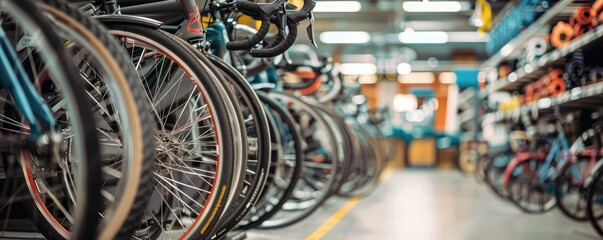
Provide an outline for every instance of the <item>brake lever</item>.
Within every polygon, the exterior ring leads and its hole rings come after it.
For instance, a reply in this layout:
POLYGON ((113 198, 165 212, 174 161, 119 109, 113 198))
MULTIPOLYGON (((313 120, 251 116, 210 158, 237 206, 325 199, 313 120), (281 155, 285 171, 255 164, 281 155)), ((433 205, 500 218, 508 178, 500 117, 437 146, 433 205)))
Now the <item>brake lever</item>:
POLYGON ((313 46, 318 47, 315 38, 315 27, 314 29, 315 19, 314 14, 311 10, 308 15, 309 22, 310 22, 308 27, 306 28, 308 36, 313 46))

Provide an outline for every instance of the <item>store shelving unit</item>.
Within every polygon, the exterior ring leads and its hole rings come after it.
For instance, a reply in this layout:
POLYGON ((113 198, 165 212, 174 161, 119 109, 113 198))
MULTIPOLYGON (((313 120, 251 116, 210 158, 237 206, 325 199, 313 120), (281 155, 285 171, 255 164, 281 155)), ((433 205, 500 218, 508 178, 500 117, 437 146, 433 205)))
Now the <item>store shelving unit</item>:
POLYGON ((459 102, 457 118, 459 122, 460 127, 464 133, 461 137, 461 141, 477 141, 479 138, 479 104, 481 95, 479 91, 475 88, 467 88, 462 91, 459 95, 459 102))
MULTIPOLYGON (((568 46, 550 51, 539 58, 537 62, 527 65, 510 73, 508 77, 496 80, 488 84, 482 94, 487 95, 498 92, 512 92, 520 90, 527 84, 536 80, 546 74, 551 67, 558 67, 563 68, 567 56, 578 49, 587 48, 592 45, 603 42, 603 24, 577 38, 572 40, 568 46)), ((561 110, 594 109, 600 108, 603 101, 603 81, 571 89, 558 96, 545 98, 506 112, 500 111, 483 115, 479 118, 481 122, 494 123, 519 120, 519 116, 527 112, 536 116, 543 113, 552 112, 554 106, 560 106, 561 110)), ((561 0, 556 3, 531 25, 502 48, 508 48, 495 54, 481 65, 484 71, 491 71, 505 61, 515 59, 519 57, 529 39, 542 33, 543 29, 550 30, 549 25, 560 19, 568 19, 576 8, 587 3, 583 1, 561 0)))
POLYGON ((488 86, 488 92, 513 91, 520 89, 524 85, 537 79, 547 73, 549 67, 559 67, 563 66, 565 57, 577 50, 601 41, 603 37, 603 24, 575 39, 567 46, 563 48, 557 49, 545 54, 534 64, 529 64, 511 73, 509 77, 497 80, 488 86))
POLYGON ((601 107, 601 103, 603 103, 603 82, 599 82, 597 83, 575 88, 556 97, 544 98, 532 103, 507 112, 498 112, 486 114, 483 118, 496 122, 512 120, 517 120, 521 113, 538 111, 538 113, 551 112, 554 106, 558 105, 563 109, 589 108, 596 109, 601 107))
POLYGON ((496 53, 482 64, 481 68, 495 68, 503 61, 516 58, 520 55, 525 45, 531 38, 549 30, 542 27, 560 18, 568 18, 575 9, 577 1, 569 0, 560 0, 545 12, 534 22, 517 36, 502 47, 500 51, 496 53))

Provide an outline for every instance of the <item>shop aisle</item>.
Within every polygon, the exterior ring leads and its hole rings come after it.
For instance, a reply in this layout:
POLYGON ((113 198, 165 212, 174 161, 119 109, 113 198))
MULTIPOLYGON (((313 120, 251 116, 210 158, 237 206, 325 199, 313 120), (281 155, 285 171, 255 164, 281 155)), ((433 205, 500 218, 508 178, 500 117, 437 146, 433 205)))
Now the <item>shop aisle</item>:
MULTIPOLYGON (((428 239, 441 240, 498 240, 568 239, 598 239, 588 223, 579 223, 568 220, 558 209, 544 215, 527 215, 522 213, 515 207, 494 196, 486 187, 477 183, 473 177, 465 176, 457 171, 411 170, 397 170, 384 182, 374 194, 361 200, 327 232, 321 239, 329 240, 382 239, 427 240, 428 239)), ((331 200, 313 216, 296 225, 284 229, 248 232, 248 239, 268 240, 277 239, 305 239, 322 226, 329 219, 337 219, 333 215, 342 212, 341 208, 348 203, 348 199, 335 198, 331 200)))

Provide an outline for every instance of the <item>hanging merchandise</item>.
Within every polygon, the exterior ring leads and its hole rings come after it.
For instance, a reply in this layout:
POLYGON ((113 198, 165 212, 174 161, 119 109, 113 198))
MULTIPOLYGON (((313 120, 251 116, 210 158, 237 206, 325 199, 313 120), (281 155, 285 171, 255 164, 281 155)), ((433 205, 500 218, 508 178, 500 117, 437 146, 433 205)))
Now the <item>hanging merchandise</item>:
POLYGON ((569 56, 566 61, 565 66, 565 73, 566 85, 568 89, 581 85, 581 80, 584 73, 584 69, 585 67, 583 49, 578 49, 569 56))
POLYGON ((501 48, 518 35, 526 28, 532 24, 542 12, 544 12, 550 5, 550 1, 534 0, 529 0, 525 1, 522 1, 505 13, 497 25, 489 31, 490 40, 486 45, 486 50, 488 54, 493 54, 499 51, 501 48))
POLYGON ((541 56, 545 54, 548 48, 548 44, 545 38, 541 37, 535 37, 531 39, 527 43, 526 47, 526 51, 536 56, 541 56))
POLYGON ((548 74, 546 74, 536 81, 531 83, 524 86, 524 101, 526 104, 530 104, 542 98, 558 96, 559 95, 566 91, 567 87, 564 78, 564 71, 561 69, 549 69, 548 74))
POLYGON ((553 28, 550 35, 550 39, 549 40, 552 46, 556 48, 561 48, 566 46, 569 45, 574 33, 573 27, 569 24, 562 21, 559 21, 553 28))
POLYGON ((558 69, 554 69, 549 72, 548 76, 550 80, 550 81, 547 86, 548 86, 548 91, 551 96, 557 96, 565 92, 566 88, 566 84, 564 78, 564 74, 562 70, 558 69))
POLYGON ((478 32, 482 33, 486 33, 491 27, 492 20, 492 16, 491 5, 485 0, 477 0, 475 9, 473 15, 471 19, 475 19, 477 20, 474 20, 480 24, 475 24, 478 28, 478 32))
POLYGON ((573 39, 579 36, 592 29, 592 23, 596 15, 593 11, 590 6, 581 6, 576 9, 570 19, 570 23, 573 27, 573 39))
POLYGON ((586 84, 600 81, 600 79, 603 79, 603 67, 595 66, 597 67, 590 67, 587 69, 588 75, 588 76, 583 77, 584 84, 586 84))

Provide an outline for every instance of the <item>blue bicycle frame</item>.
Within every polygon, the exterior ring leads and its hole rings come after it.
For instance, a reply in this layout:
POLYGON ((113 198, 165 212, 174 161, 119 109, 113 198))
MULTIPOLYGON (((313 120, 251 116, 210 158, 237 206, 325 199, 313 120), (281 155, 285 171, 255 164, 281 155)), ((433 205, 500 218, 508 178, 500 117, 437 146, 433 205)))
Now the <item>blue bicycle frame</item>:
POLYGON ((5 31, 0 26, 0 87, 5 88, 13 99, 17 108, 29 124, 31 130, 30 137, 37 137, 45 131, 43 125, 54 128, 58 126, 51 111, 44 101, 42 97, 37 93, 19 59, 5 31))
MULTIPOLYGON (((558 134, 557 138, 551 141, 551 148, 546 157, 545 162, 538 171, 538 178, 540 183, 543 183, 552 177, 558 175, 560 169, 569 161, 571 156, 568 154, 562 154, 569 152, 569 144, 566 136, 564 132, 561 127, 558 127, 558 134), (555 169, 550 169, 553 162, 556 157, 557 161, 557 165, 555 169)), ((581 176, 579 171, 574 165, 570 165, 571 172, 573 176, 575 181, 581 181, 581 176)))

